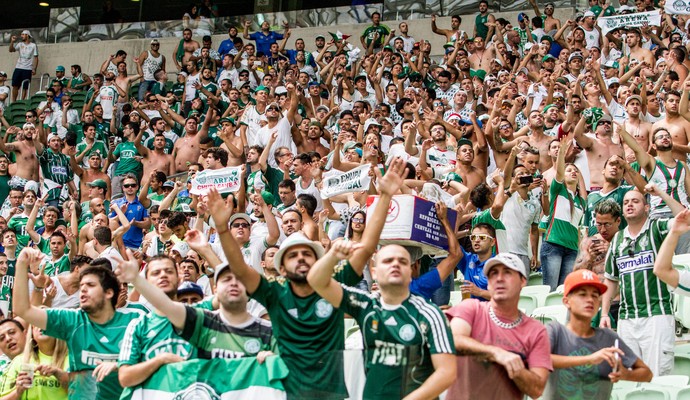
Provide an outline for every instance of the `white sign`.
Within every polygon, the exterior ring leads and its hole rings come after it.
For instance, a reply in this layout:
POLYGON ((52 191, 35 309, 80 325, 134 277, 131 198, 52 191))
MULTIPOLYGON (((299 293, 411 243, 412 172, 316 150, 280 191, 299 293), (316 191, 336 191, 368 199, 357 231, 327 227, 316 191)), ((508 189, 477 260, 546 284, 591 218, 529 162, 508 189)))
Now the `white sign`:
POLYGON ((323 179, 323 186, 320 193, 322 199, 326 199, 340 194, 368 190, 371 182, 371 177, 369 176, 371 168, 371 164, 365 164, 352 170, 328 177, 323 179))
MULTIPOLYGON (((615 29, 623 27, 629 28, 647 26, 661 26, 661 17, 659 9, 654 11, 621 15, 598 18, 597 23, 601 28, 604 35, 615 29)), ((682 2, 684 3, 688 0, 682 2)))
POLYGON ((197 173, 192 180, 192 186, 190 190, 190 194, 201 195, 206 195, 211 188, 215 187, 219 193, 228 193, 238 191, 241 185, 241 167, 229 167, 216 170, 205 170, 197 173))

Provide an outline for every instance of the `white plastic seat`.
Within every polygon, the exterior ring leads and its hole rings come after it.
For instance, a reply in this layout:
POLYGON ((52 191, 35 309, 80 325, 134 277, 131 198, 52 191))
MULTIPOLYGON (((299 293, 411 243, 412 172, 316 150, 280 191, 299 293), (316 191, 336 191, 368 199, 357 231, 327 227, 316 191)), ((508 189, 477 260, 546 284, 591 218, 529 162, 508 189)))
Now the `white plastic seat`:
POLYGON ((555 305, 553 306, 549 306, 539 307, 533 310, 530 316, 537 320, 545 325, 552 321, 556 321, 562 324, 566 324, 568 317, 568 311, 566 307, 562 305, 555 305))

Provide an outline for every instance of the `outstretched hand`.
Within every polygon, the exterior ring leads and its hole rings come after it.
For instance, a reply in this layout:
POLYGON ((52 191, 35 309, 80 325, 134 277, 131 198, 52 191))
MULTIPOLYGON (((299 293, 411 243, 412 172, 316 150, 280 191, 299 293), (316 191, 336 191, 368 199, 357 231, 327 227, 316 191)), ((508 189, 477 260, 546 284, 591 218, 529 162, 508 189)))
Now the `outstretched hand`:
POLYGON ((138 260, 134 257, 134 253, 129 249, 125 250, 127 251, 128 260, 120 259, 117 266, 115 270, 115 274, 120 281, 130 283, 134 282, 139 275, 140 269, 140 264, 138 260))
POLYGON ((398 192, 403 183, 405 177, 409 172, 408 168, 406 168, 406 163, 402 158, 396 157, 390 164, 388 169, 385 175, 381 176, 381 173, 378 168, 374 169, 377 176, 378 189, 381 194, 392 196, 398 192))
POLYGON ((208 208, 217 228, 227 227, 228 222, 233 213, 233 209, 226 202, 215 188, 212 188, 208 194, 207 202, 208 208))

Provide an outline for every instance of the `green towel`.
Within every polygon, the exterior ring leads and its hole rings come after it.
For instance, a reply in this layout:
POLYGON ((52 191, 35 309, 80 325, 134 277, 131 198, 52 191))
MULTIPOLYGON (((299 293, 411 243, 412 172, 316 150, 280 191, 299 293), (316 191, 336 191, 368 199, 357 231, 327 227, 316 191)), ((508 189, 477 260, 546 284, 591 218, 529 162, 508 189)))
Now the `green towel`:
POLYGON ((181 39, 178 45, 176 52, 176 59, 179 63, 180 62, 183 60, 185 52, 184 49, 184 39, 181 39))

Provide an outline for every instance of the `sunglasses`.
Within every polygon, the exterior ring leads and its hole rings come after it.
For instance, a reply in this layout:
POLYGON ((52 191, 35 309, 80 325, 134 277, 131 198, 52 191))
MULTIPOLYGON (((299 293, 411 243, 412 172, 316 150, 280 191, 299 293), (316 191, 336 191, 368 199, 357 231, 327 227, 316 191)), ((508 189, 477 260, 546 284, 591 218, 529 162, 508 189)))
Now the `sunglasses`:
POLYGON ((123 187, 126 188, 133 188, 137 187, 137 184, 124 184, 123 187))
POLYGON ((235 223, 231 225, 231 228, 241 228, 246 229, 250 227, 251 226, 247 223, 235 223))
POLYGON ((499 129, 507 129, 511 127, 511 125, 507 124, 503 124, 505 125, 501 125, 500 124, 499 129))
POLYGON ((474 234, 470 235, 470 240, 473 241, 480 241, 493 239, 493 237, 487 234, 474 234))
POLYGON ((278 112, 281 110, 275 107, 270 107, 266 109, 268 110, 266 111, 274 111, 278 112))
POLYGON ((34 118, 34 116, 32 115, 25 115, 25 118, 34 118))
POLYGON ((365 219, 363 218, 352 218, 352 222, 354 223, 358 223, 361 224, 365 222, 365 219))

